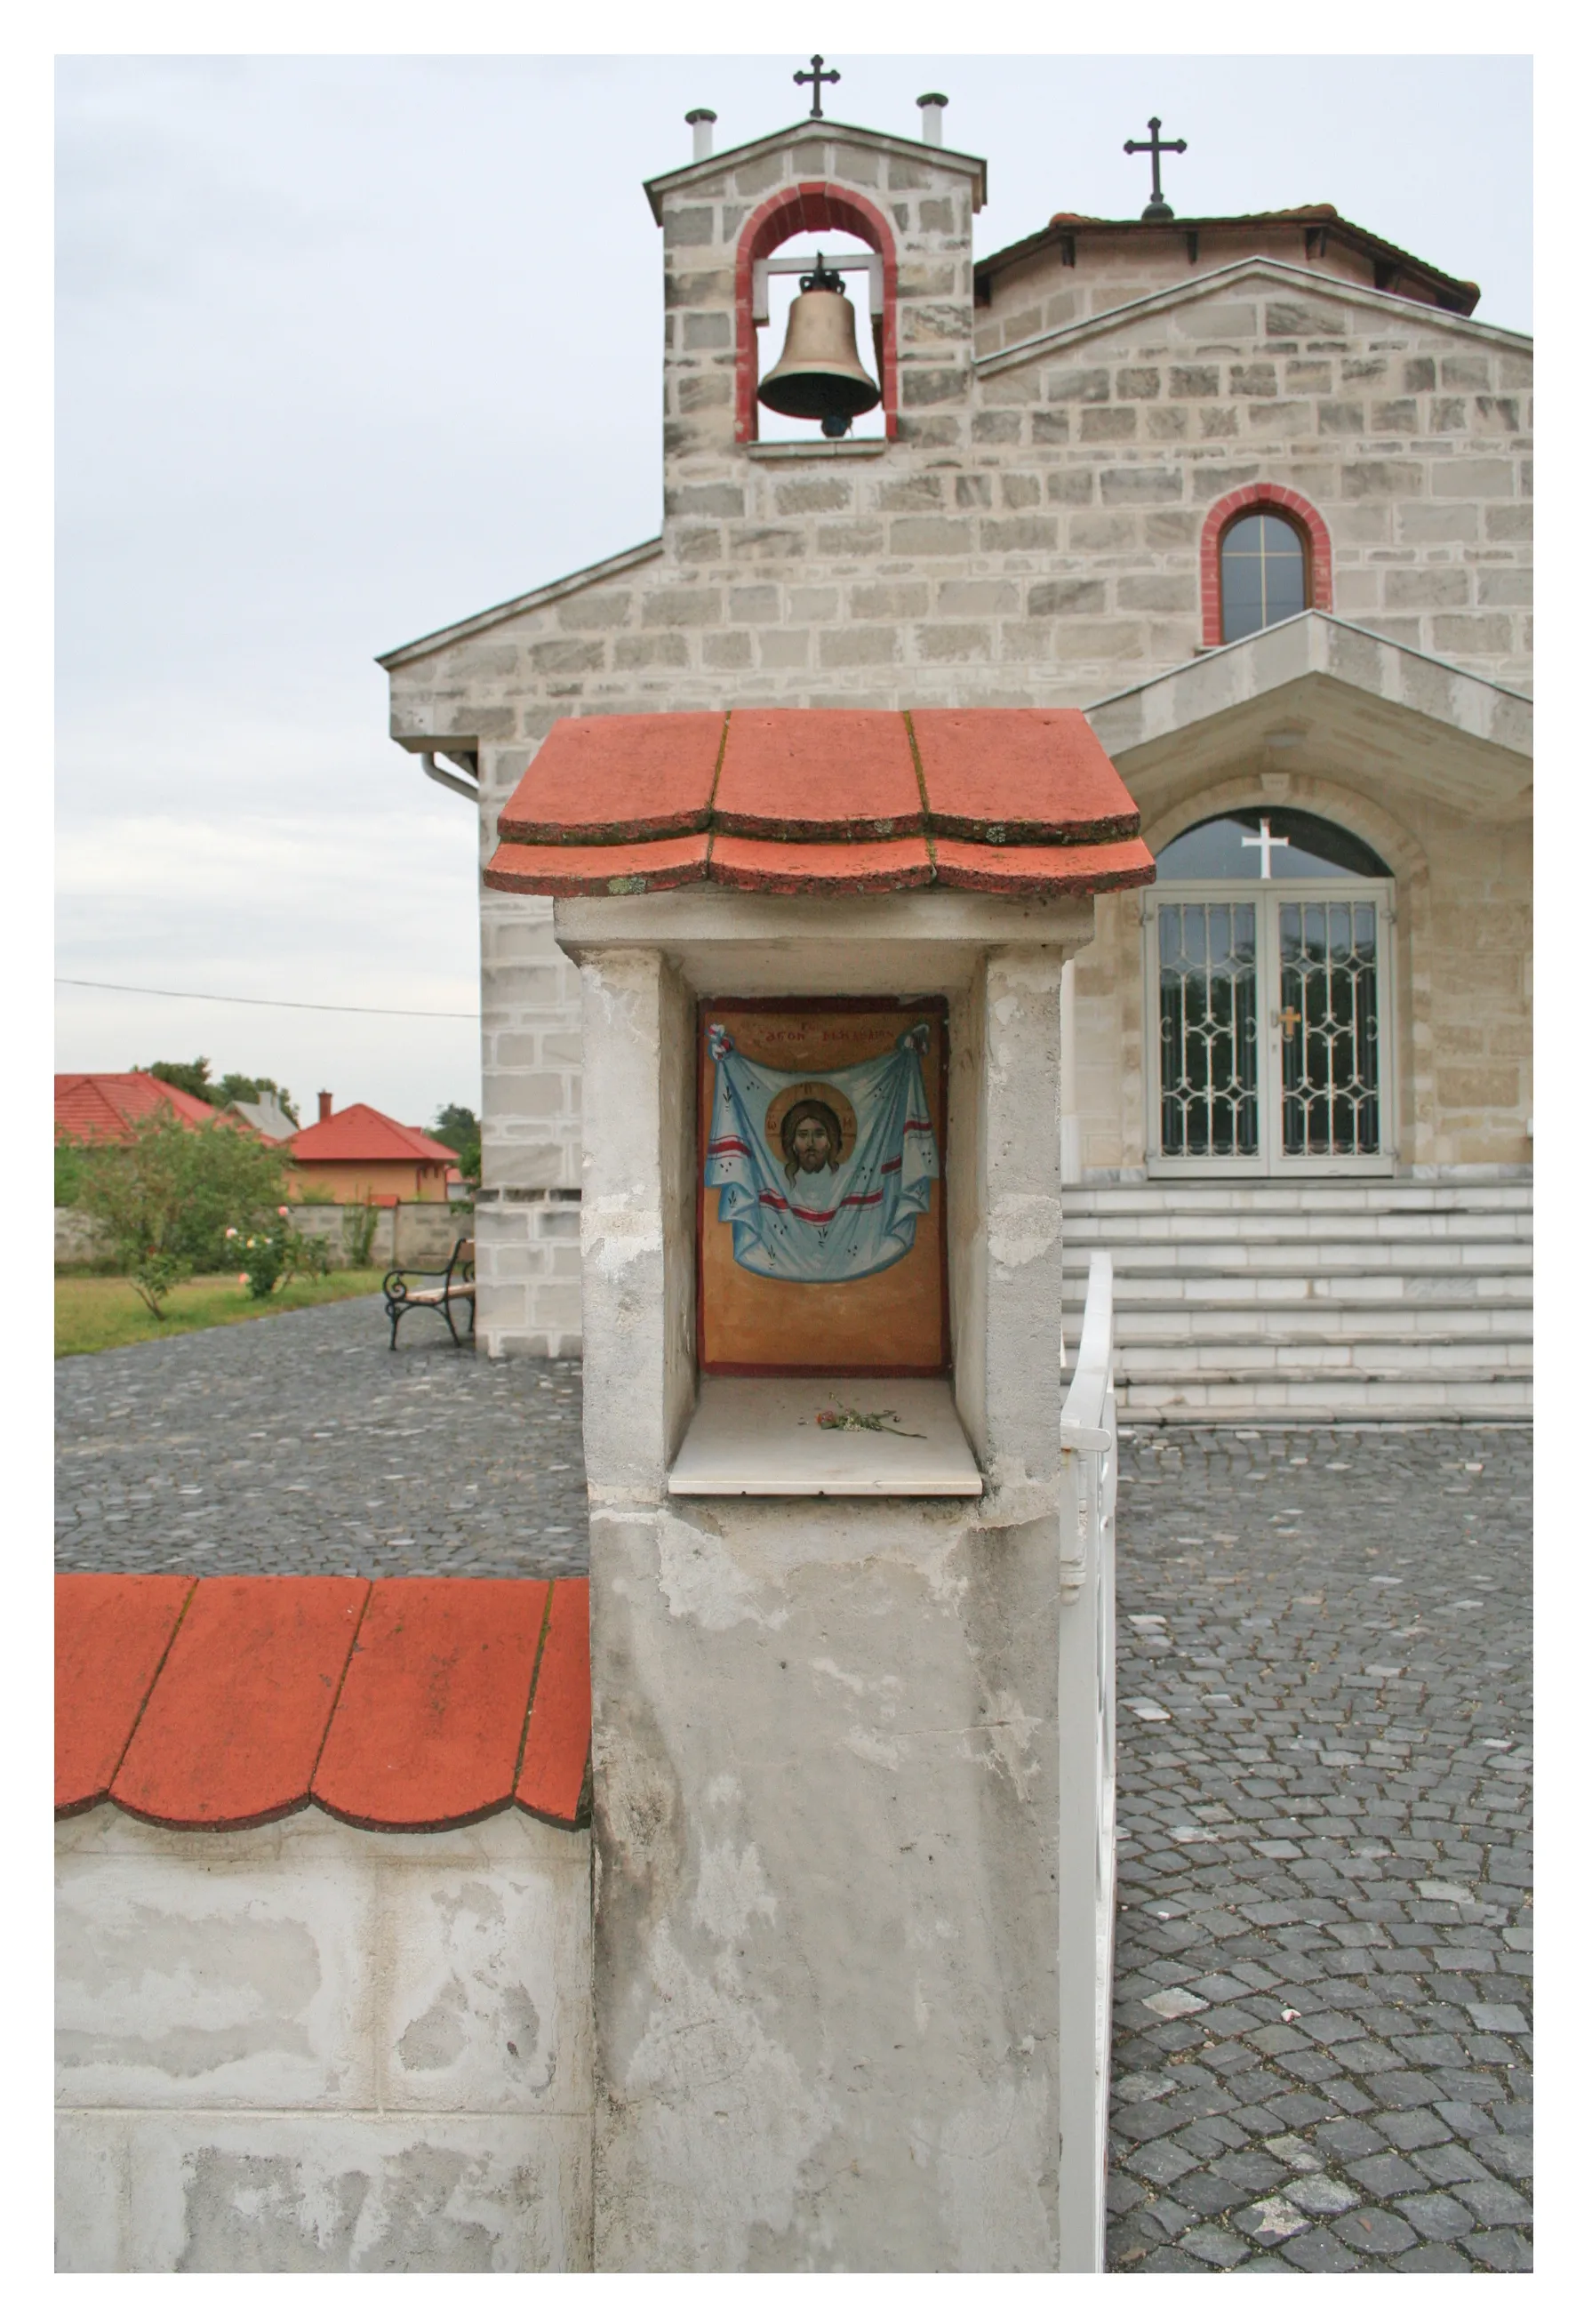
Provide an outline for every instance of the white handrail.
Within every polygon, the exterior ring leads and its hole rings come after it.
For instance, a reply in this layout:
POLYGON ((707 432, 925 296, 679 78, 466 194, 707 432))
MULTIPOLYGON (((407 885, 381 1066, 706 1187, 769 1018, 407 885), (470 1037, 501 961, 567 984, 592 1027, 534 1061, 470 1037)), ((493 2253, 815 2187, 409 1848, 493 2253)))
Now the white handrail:
POLYGON ((1058 1857, 1060 2107, 1059 2268, 1062 2273, 1103 2273, 1115 1874, 1114 1569, 1117 1451, 1112 1334, 1112 1262, 1108 1253, 1091 1257, 1080 1350, 1062 1412, 1061 1591, 1058 1649, 1059 1813, 1058 1857))
POLYGON ((1105 1404, 1110 1388, 1112 1369, 1113 1268, 1110 1253, 1095 1252, 1091 1259, 1081 1341, 1071 1384, 1061 1412, 1061 1439, 1064 1449, 1101 1450, 1104 1447, 1085 1442, 1086 1437, 1103 1429, 1105 1404))

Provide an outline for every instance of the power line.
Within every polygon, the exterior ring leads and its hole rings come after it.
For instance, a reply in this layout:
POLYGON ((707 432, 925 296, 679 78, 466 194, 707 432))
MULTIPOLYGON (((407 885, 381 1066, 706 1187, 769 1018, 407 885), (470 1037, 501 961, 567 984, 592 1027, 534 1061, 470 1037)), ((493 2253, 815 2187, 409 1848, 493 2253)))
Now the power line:
POLYGON ((477 1022, 477 1013, 392 1009, 351 1004, 321 1003, 175 991, 57 975, 54 982, 76 987, 226 1004, 347 1013, 377 1014, 392 1017, 437 1019, 477 1022))

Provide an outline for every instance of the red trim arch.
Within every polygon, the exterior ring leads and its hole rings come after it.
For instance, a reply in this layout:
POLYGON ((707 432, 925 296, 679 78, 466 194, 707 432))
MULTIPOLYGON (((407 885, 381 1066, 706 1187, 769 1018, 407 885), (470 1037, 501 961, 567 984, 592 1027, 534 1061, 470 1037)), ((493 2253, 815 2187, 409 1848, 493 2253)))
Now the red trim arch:
POLYGON ((1216 647, 1223 643, 1220 570, 1221 538, 1235 518, 1266 510, 1294 522, 1305 536, 1310 606, 1329 613, 1332 604, 1332 553, 1329 530, 1317 508, 1289 487, 1260 483, 1241 487, 1223 496, 1209 512, 1201 537, 1201 575, 1204 646, 1216 647))
POLYGON ((896 351, 897 258, 894 239, 882 212, 861 194, 820 181, 806 181, 771 197, 747 220, 738 242, 735 288, 736 324, 736 441, 746 444, 758 440, 758 346, 752 309, 753 266, 797 233, 839 230, 851 234, 881 256, 883 271, 883 307, 879 353, 886 438, 897 438, 898 404, 896 351))

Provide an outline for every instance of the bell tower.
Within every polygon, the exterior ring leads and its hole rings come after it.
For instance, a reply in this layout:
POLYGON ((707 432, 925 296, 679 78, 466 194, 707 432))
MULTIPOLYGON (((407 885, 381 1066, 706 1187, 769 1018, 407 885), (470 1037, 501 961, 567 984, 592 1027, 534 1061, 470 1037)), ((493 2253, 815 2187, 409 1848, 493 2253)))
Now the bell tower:
POLYGON ((832 494, 818 481, 841 461, 868 461, 888 477, 925 459, 932 466, 968 450, 973 318, 972 218, 985 200, 986 164, 937 143, 942 99, 931 95, 916 141, 814 117, 738 148, 703 154, 645 187, 665 243, 664 456, 667 549, 686 562, 774 555, 806 558, 835 529, 806 521, 871 495, 832 494), (814 281, 793 308, 799 332, 760 383, 759 336, 771 270, 815 273, 814 253, 776 264, 777 253, 824 234, 861 244, 828 260, 844 292, 814 281), (861 437, 816 432, 841 388, 798 390, 811 347, 814 375, 847 380, 846 401, 856 410, 866 376, 884 419, 883 431, 861 437), (781 392, 774 409, 806 408, 806 440, 763 441, 761 384, 781 392))

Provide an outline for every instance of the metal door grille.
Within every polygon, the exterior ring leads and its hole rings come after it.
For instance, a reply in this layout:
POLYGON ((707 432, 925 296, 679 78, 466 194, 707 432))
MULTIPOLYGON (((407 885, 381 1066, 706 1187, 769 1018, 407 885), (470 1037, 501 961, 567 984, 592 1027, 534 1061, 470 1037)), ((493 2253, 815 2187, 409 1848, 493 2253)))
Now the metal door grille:
POLYGON ((1381 1077, 1377 908, 1372 901, 1281 902, 1278 909, 1282 1047, 1282 1126, 1284 1156, 1294 1158, 1375 1156, 1381 1151, 1381 1077))
POLYGON ((1161 1115, 1161 1151, 1174 1158, 1253 1157, 1259 1151, 1258 1098, 1258 1018, 1257 987, 1257 904, 1249 902, 1162 904, 1158 914, 1161 1115))

